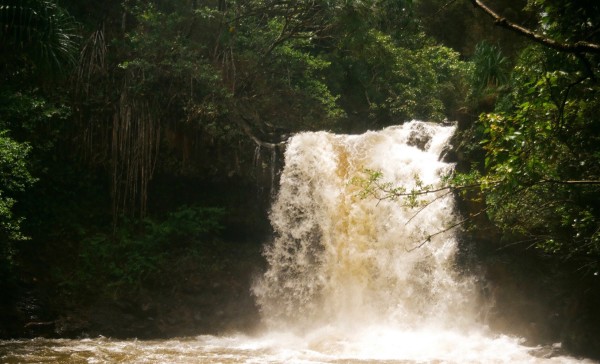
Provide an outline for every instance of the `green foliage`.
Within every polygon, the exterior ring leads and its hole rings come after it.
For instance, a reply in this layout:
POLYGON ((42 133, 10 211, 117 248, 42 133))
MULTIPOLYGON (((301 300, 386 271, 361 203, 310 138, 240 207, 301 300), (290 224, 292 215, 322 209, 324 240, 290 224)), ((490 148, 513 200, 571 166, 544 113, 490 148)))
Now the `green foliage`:
MULTIPOLYGON (((70 115, 68 107, 58 103, 49 101, 39 90, 26 88, 16 89, 9 84, 0 88, 0 128, 5 130, 1 133, 2 143, 0 177, 0 192, 3 202, 3 212, 11 211, 12 219, 8 218, 3 224, 5 228, 13 232, 13 238, 22 237, 19 226, 24 217, 29 218, 27 224, 36 219, 35 212, 29 209, 32 206, 39 206, 42 201, 38 195, 35 199, 31 188, 36 181, 46 178, 52 168, 51 161, 57 158, 55 148, 61 136, 63 123, 70 115), (15 211, 18 206, 20 211, 15 211)), ((30 236, 32 230, 24 234, 30 236)), ((35 186, 40 186, 39 181, 35 186)))
POLYGON ((8 85, 0 88, 0 129, 9 130, 10 135, 17 140, 26 140, 34 147, 32 151, 36 156, 32 158, 47 157, 47 153, 54 147, 60 137, 63 124, 71 115, 69 107, 59 101, 52 100, 38 89, 32 87, 14 88, 8 85))
POLYGON ((16 217, 13 210, 17 195, 35 182, 29 171, 27 158, 30 148, 27 144, 19 143, 8 137, 6 131, 0 133, 0 240, 4 241, 9 240, 23 240, 25 237, 21 234, 20 227, 22 218, 16 217))
POLYGON ((27 158, 30 148, 27 144, 19 143, 7 136, 7 132, 4 131, 0 133, 0 288, 4 290, 6 295, 10 295, 10 292, 6 290, 8 285, 14 280, 14 258, 15 252, 13 244, 17 241, 27 240, 27 238, 22 232, 21 225, 24 218, 15 213, 15 204, 19 196, 31 185, 35 182, 35 179, 31 176, 27 158))
POLYGON ((165 219, 158 221, 148 218, 141 221, 131 220, 123 222, 114 234, 99 233, 82 240, 79 257, 80 261, 80 270, 75 281, 62 283, 73 286, 78 290, 92 291, 101 286, 106 287, 105 294, 134 291, 140 288, 142 284, 152 280, 160 281, 157 276, 171 268, 171 264, 176 264, 174 260, 184 256, 193 256, 200 257, 196 263, 210 269, 211 265, 206 254, 215 240, 215 234, 221 230, 220 221, 224 213, 222 209, 197 206, 184 206, 173 212, 169 213, 165 219))
MULTIPOLYGON (((236 71, 238 78, 235 88, 238 92, 236 99, 245 117, 251 120, 259 126, 269 124, 285 130, 293 131, 332 126, 344 114, 337 103, 338 96, 330 90, 323 76, 330 65, 330 61, 313 50, 320 34, 331 20, 326 19, 327 5, 307 2, 301 2, 297 4, 265 4, 259 1, 251 1, 232 9, 226 15, 228 19, 234 18, 231 24, 235 24, 227 33, 228 44, 223 44, 225 50, 237 52, 238 64, 244 68, 236 71), (241 12, 247 16, 237 16, 237 12, 241 12)), ((232 52, 231 59, 237 55, 232 52)), ((226 52, 223 56, 227 60, 226 52)))
POLYGON ((484 189, 490 218, 506 232, 517 234, 524 240, 548 252, 579 260, 593 268, 598 266, 600 247, 600 207, 597 202, 600 196, 600 120, 597 114, 600 89, 597 82, 587 77, 576 57, 536 47, 525 50, 511 77, 511 93, 500 103, 498 112, 481 115, 480 121, 484 129, 485 137, 482 144, 486 152, 485 165, 485 176, 480 180, 487 183, 484 189))
POLYGON ((495 94, 504 86, 508 83, 510 72, 509 61, 502 53, 499 47, 488 43, 485 40, 476 45, 474 54, 471 60, 473 63, 473 72, 471 76, 471 82, 473 90, 473 97, 478 98, 485 97, 486 95, 495 94))
POLYGON ((124 85, 132 95, 162 104, 169 113, 183 121, 204 124, 215 121, 224 112, 223 108, 229 95, 227 91, 220 82, 219 72, 211 65, 205 54, 206 47, 184 33, 191 21, 200 21, 199 16, 192 13, 166 12, 161 11, 151 4, 146 4, 139 2, 129 9, 139 22, 137 26, 125 34, 125 39, 118 45, 124 57, 117 65, 118 69, 123 70, 122 78, 129 81, 124 85))
POLYGON ((371 29, 364 26, 359 32, 352 28, 343 30, 348 33, 339 35, 339 43, 335 45, 336 50, 328 55, 333 67, 330 78, 334 89, 342 95, 340 101, 348 115, 363 119, 370 126, 384 126, 412 119, 442 120, 448 114, 459 108, 466 96, 466 89, 462 81, 467 73, 468 65, 460 60, 458 54, 448 48, 432 44, 422 33, 404 34, 402 39, 398 39, 377 29, 371 29))
POLYGON ((64 70, 66 66, 74 64, 78 38, 75 21, 64 9, 56 5, 53 1, 27 0, 2 0, 0 4, 0 49, 1 59, 6 62, 5 67, 24 67, 19 63, 24 62, 44 72, 64 70))
POLYGON ((597 24, 596 19, 600 18, 600 4, 593 0, 566 1, 558 0, 528 0, 527 5, 527 9, 539 16, 538 24, 539 30, 549 37, 559 41, 575 42, 580 40, 599 43, 600 35, 597 30, 597 24))
POLYGON ((38 255, 39 251, 32 252, 23 260, 22 250, 32 245, 37 232, 30 228, 40 216, 36 214, 37 207, 46 208, 45 204, 52 196, 35 199, 35 188, 40 186, 39 180, 51 169, 49 161, 57 157, 54 153, 60 134, 61 122, 70 116, 69 109, 61 101, 64 95, 59 86, 59 74, 64 75, 75 62, 77 51, 77 31, 75 22, 64 9, 49 1, 19 0, 0 1, 0 287, 7 299, 13 295, 15 289, 24 277, 23 270, 30 271, 30 266, 22 263, 38 255))
MULTIPOLYGON (((468 66, 455 51, 434 44, 416 28, 411 16, 411 1, 396 2, 384 1, 352 2, 345 1, 280 3, 257 1, 231 2, 219 7, 214 3, 200 3, 197 7, 168 1, 127 1, 125 5, 127 19, 124 36, 106 40, 111 50, 106 59, 109 64, 95 75, 100 76, 109 69, 116 69, 110 83, 104 77, 97 80, 101 87, 88 88, 92 91, 77 109, 86 111, 79 116, 84 121, 88 113, 93 132, 94 150, 102 151, 107 141, 101 136, 122 134, 112 128, 115 115, 106 114, 103 120, 96 120, 106 104, 117 100, 122 114, 144 115, 167 131, 161 141, 161 153, 156 166, 181 173, 214 174, 214 166, 185 163, 189 158, 214 160, 209 155, 222 155, 223 163, 236 162, 220 168, 228 173, 241 174, 246 172, 239 165, 250 164, 254 137, 267 142, 278 143, 291 132, 319 129, 361 129, 392 124, 415 118, 442 120, 447 114, 460 108, 466 96, 465 76, 468 66), (178 143, 182 138, 199 141, 196 145, 178 143), (397 23, 405 27, 400 32, 397 23), (139 105, 151 105, 146 110, 139 105)), ((95 158, 105 166, 119 157, 106 153, 95 158)), ((130 181, 118 184, 130 186, 130 181)))
POLYGON ((328 65, 326 61, 309 52, 311 32, 303 28, 294 28, 289 23, 295 21, 290 11, 301 17, 311 17, 312 8, 271 6, 256 2, 234 3, 221 12, 207 6, 196 9, 183 7, 162 9, 157 6, 140 2, 129 9, 140 23, 126 35, 126 42, 122 44, 126 57, 118 66, 137 75, 136 92, 153 95, 160 86, 169 94, 169 108, 185 122, 192 122, 208 131, 223 132, 226 125, 222 121, 243 117, 257 122, 259 127, 269 124, 289 129, 296 129, 325 122, 341 115, 336 100, 319 76, 328 65))
POLYGON ((358 195, 361 198, 372 197, 380 201, 385 200, 400 201, 404 207, 411 208, 423 207, 431 202, 427 196, 450 188, 442 186, 425 185, 418 175, 413 176, 412 186, 408 189, 407 186, 397 186, 393 183, 384 181, 384 174, 380 171, 367 169, 363 171, 361 176, 354 176, 349 183, 359 188, 358 195))

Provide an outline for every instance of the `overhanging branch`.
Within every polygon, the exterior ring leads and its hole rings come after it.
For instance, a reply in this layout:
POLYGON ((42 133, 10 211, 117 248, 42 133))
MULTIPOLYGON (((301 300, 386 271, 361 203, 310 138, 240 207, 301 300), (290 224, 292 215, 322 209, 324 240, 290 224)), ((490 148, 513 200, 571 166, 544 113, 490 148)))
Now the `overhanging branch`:
POLYGON ((541 35, 508 20, 495 12, 486 5, 480 0, 471 0, 472 4, 483 11, 493 19, 495 24, 499 26, 517 33, 536 42, 556 50, 569 53, 581 54, 582 53, 593 53, 600 54, 600 45, 598 44, 581 41, 570 43, 561 42, 541 35))
POLYGON ((600 185, 600 180, 552 180, 544 179, 546 180, 541 180, 540 183, 550 183, 554 184, 571 185, 600 185))

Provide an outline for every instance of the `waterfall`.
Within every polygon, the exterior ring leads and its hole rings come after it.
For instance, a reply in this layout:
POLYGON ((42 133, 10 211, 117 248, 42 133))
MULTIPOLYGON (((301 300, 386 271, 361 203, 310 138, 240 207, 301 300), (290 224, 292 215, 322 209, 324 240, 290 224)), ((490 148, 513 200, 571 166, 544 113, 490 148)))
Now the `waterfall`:
POLYGON ((457 239, 452 231, 441 233, 455 220, 453 196, 446 193, 424 196, 419 207, 408 207, 403 199, 378 199, 364 194, 364 188, 355 181, 369 171, 379 171, 389 186, 403 186, 407 191, 424 186, 438 184, 442 176, 450 172, 454 166, 439 159, 455 127, 415 121, 359 135, 340 135, 324 132, 309 132, 296 135, 288 143, 279 191, 269 215, 275 234, 273 242, 267 246, 264 253, 269 266, 265 274, 255 285, 254 292, 265 322, 272 328, 292 328, 302 331, 328 326, 356 329, 377 325, 408 330, 426 327, 447 328, 468 328, 475 324, 477 313, 475 284, 472 278, 461 275, 456 268, 457 239))
POLYGON ((478 318, 479 305, 474 278, 460 272, 454 260, 458 251, 456 235, 448 228, 455 220, 452 196, 448 194, 426 195, 418 207, 403 200, 378 199, 364 193, 364 185, 357 183, 367 170, 379 172, 390 186, 403 186, 407 190, 435 184, 454 167, 439 159, 454 130, 452 127, 414 121, 402 125, 360 135, 339 135, 323 132, 297 134, 288 142, 278 195, 273 204, 270 217, 275 234, 273 241, 264 249, 269 268, 254 286, 253 291, 266 325, 265 330, 250 336, 240 333, 221 336, 204 335, 161 340, 115 340, 102 337, 76 340, 0 340, 0 361, 32 363, 47 362, 72 362, 77 359, 93 362, 170 363, 291 363, 322 364, 445 363, 452 364, 525 363, 595 363, 589 360, 560 356, 560 344, 535 348, 524 346, 519 338, 491 333, 478 318))

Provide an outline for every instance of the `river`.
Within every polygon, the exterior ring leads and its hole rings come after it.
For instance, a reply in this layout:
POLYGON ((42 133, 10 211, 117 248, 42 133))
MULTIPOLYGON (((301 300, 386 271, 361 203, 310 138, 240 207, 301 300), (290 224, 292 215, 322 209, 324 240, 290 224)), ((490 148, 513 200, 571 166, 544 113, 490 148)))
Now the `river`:
POLYGON ((551 348, 528 348, 519 344, 518 339, 504 336, 492 337, 475 333, 464 336, 456 333, 424 330, 420 332, 396 332, 386 329, 379 331, 374 328, 361 333, 331 332, 332 328, 323 328, 321 332, 299 337, 289 333, 272 333, 254 337, 242 335, 218 336, 202 336, 161 340, 113 340, 105 338, 70 340, 57 339, 53 340, 44 339, 0 341, 0 362, 4 364, 31 363, 81 364, 86 363, 242 363, 349 363, 378 363, 382 364, 401 363, 453 363, 457 364, 502 363, 592 363, 592 361, 560 356, 544 358, 552 352, 551 348))

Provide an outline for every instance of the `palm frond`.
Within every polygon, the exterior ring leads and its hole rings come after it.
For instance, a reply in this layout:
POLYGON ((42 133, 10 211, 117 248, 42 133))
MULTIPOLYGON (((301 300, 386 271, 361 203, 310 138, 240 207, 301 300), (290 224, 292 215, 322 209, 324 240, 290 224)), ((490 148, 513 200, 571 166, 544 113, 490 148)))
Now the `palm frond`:
POLYGON ((54 71, 58 71, 75 64, 78 44, 77 26, 75 20, 64 10, 51 1, 37 0, 0 0, 0 49, 9 56, 23 58, 39 67, 54 71))

